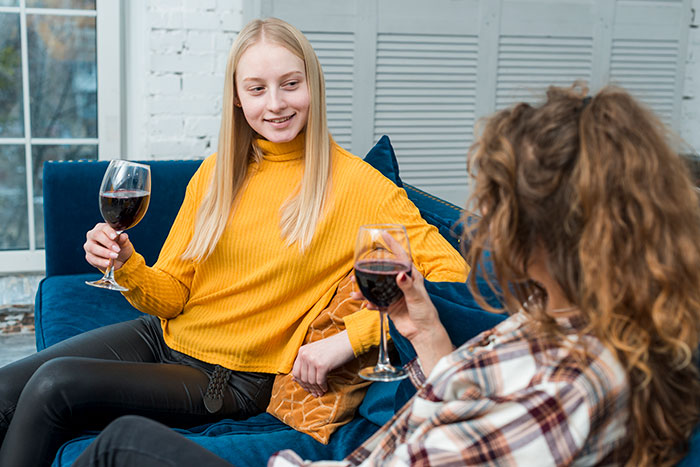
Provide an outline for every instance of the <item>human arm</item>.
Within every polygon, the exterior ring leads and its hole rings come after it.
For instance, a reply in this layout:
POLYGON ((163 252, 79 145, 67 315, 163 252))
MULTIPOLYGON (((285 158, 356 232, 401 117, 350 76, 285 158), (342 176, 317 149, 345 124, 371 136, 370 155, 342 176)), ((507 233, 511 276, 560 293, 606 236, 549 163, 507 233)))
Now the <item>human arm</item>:
POLYGON ((138 310, 164 318, 173 318, 182 311, 190 295, 190 288, 194 274, 194 261, 182 259, 182 254, 190 241, 194 227, 194 220, 198 203, 197 186, 199 171, 188 185, 184 200, 172 225, 155 264, 150 268, 143 257, 136 251, 115 274, 116 280, 130 290, 122 294, 138 310))
MULTIPOLYGON (((468 266, 460 254, 440 233, 436 227, 427 223, 421 216, 415 205, 408 199, 404 190, 394 187, 387 191, 384 201, 379 204, 378 212, 373 220, 380 223, 388 222, 401 224, 406 227, 410 242, 412 262, 423 277, 434 282, 465 282, 468 270, 468 266)), ((348 331, 348 335, 356 355, 360 355, 379 343, 379 321, 377 312, 366 308, 346 318, 345 323, 348 331)))
POLYGON ((354 358, 354 353, 347 335, 347 330, 328 337, 302 346, 297 354, 292 371, 293 378, 302 388, 316 397, 323 395, 328 389, 327 376, 330 371, 341 366, 354 358))
MULTIPOLYGON (((410 341, 416 351, 422 372, 427 376, 441 358, 453 351, 454 347, 444 327, 440 321, 437 310, 430 299, 424 285, 423 278, 414 265, 411 275, 402 272, 398 274, 396 280, 403 293, 403 298, 388 307, 388 314, 399 333, 410 341)), ((353 292, 353 298, 357 300, 363 300, 362 292, 353 292)), ((367 303, 367 309, 377 309, 372 303, 367 303)))
MULTIPOLYGON (((408 261, 413 261, 421 269, 419 274, 429 274, 434 281, 464 281, 466 277, 466 264, 460 255, 438 231, 435 227, 426 223, 413 203, 408 199, 404 190, 398 188, 391 182, 382 177, 376 179, 367 190, 354 190, 345 199, 353 199, 352 205, 367 205, 355 224, 395 222, 406 226, 413 249, 414 258, 408 261), (366 202, 369 198, 374 201, 366 202)), ((378 313, 371 309, 360 309, 344 318, 346 340, 337 335, 333 337, 333 344, 319 341, 301 347, 294 365, 293 374, 304 388, 308 390, 305 383, 315 387, 310 392, 317 394, 325 390, 324 376, 331 370, 368 351, 379 343, 379 326, 378 313), (302 375, 310 375, 319 381, 304 380, 302 375)), ((379 177, 378 173, 367 173, 368 177, 379 177)), ((352 236, 356 235, 356 228, 351 228, 352 236)))
POLYGON ((157 262, 152 266, 146 265, 145 259, 135 250, 119 269, 115 271, 115 279, 130 290, 122 294, 132 305, 143 312, 165 318, 171 318, 181 313, 190 295, 190 288, 194 274, 194 265, 192 261, 182 260, 182 253, 191 239, 197 207, 214 161, 212 158, 205 160, 188 184, 184 199, 162 247, 157 262))
POLYGON ((118 235, 115 230, 105 223, 98 223, 94 228, 87 232, 84 246, 86 262, 102 271, 106 270, 112 260, 115 277, 119 283, 130 290, 122 293, 132 305, 143 312, 166 318, 174 317, 182 310, 189 293, 187 287, 168 273, 157 268, 149 268, 140 254, 136 253, 127 233, 123 232, 118 235))

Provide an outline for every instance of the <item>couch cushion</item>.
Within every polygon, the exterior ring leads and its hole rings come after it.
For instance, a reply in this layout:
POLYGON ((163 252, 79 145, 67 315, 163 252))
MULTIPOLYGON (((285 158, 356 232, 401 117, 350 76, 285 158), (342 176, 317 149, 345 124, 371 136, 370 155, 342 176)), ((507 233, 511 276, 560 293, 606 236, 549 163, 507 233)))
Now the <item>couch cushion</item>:
POLYGON ((96 269, 94 273, 47 277, 41 281, 35 299, 35 335, 37 350, 42 350, 49 346, 83 332, 103 326, 136 318, 142 314, 128 303, 121 294, 113 291, 86 286, 85 281, 98 279, 101 275, 96 269))

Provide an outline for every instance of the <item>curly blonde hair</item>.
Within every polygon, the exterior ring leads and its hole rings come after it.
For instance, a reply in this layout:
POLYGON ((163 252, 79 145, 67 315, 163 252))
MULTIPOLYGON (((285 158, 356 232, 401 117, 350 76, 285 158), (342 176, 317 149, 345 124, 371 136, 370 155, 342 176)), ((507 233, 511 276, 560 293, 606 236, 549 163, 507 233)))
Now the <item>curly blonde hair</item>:
MULTIPOLYGON (((700 202, 683 159, 669 147, 670 135, 662 122, 621 88, 607 87, 590 98, 584 85, 577 83, 570 88, 549 87, 544 104, 535 107, 522 103, 499 112, 487 120, 469 154, 469 167, 476 181, 467 211, 479 211, 482 217, 465 232, 471 246, 466 255, 473 269, 484 270, 485 251, 491 256, 497 288, 507 309, 515 310, 538 288, 526 274, 530 253, 540 247, 547 251, 547 267, 569 301, 578 307, 588 326, 581 332, 594 335, 615 353, 627 372, 630 388, 628 465, 673 465, 683 457, 692 431, 700 418, 700 383, 695 358, 700 336, 700 202)), ((546 332, 557 332, 555 323, 543 313, 531 313, 546 332)), ((475 274, 469 284, 482 305, 489 307, 477 291, 475 274)))

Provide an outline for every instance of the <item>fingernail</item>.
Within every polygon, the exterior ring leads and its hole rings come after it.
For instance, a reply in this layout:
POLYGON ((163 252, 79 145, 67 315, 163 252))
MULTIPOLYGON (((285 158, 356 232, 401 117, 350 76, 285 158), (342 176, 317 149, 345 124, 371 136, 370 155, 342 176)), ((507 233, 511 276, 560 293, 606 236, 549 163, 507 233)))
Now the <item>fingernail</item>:
POLYGON ((114 252, 119 252, 120 250, 119 246, 115 245, 113 245, 112 248, 112 250, 116 251, 114 252))
POLYGON ((116 238, 116 234, 112 233, 110 233, 109 236, 110 239, 114 240, 116 238))
POLYGON ((112 252, 111 254, 110 252, 110 257, 113 258, 117 258, 118 256, 118 254, 114 252, 112 252))

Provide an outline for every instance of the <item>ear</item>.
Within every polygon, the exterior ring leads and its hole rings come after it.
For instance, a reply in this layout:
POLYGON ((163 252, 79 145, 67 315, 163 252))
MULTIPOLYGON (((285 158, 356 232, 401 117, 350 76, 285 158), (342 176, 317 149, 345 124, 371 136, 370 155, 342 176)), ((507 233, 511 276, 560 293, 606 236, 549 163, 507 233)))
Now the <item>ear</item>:
POLYGON ((241 107, 241 103, 239 99, 237 98, 239 97, 234 97, 234 104, 235 106, 240 108, 241 107))

